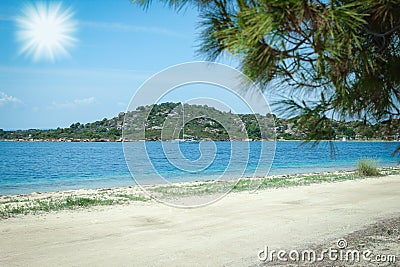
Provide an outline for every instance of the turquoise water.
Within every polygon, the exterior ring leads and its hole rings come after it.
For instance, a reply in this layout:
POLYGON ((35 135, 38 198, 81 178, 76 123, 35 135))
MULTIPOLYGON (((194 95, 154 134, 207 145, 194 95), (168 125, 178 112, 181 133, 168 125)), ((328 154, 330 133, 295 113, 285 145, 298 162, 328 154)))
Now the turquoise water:
MULTIPOLYGON (((126 164, 121 143, 66 143, 36 142, 0 142, 0 194, 13 194, 64 190, 68 189, 95 188, 118 186, 126 186, 135 184, 126 164)), ((299 146, 300 142, 277 142, 276 152, 270 175, 340 170, 347 169, 355 169, 357 160, 362 157, 371 157, 379 159, 381 167, 398 165, 398 158, 391 157, 391 153, 400 143, 396 142, 336 142, 336 157, 331 157, 328 143, 321 143, 317 149, 312 149, 309 145, 299 146)), ((183 155, 191 160, 199 159, 207 149, 215 149, 214 157, 208 167, 200 172, 193 172, 188 164, 189 171, 183 171, 171 165, 162 152, 161 142, 146 142, 146 148, 155 169, 163 176, 174 182, 204 180, 216 177, 226 169, 229 163, 232 142, 215 142, 215 146, 204 145, 203 150, 199 150, 199 144, 184 143, 179 145, 183 155)), ((262 142, 250 142, 249 164, 245 165, 237 159, 229 170, 228 175, 237 176, 240 171, 241 167, 245 166, 244 176, 251 176, 256 171, 268 171, 269 163, 258 165, 258 157, 262 142)), ((133 171, 135 178, 152 183, 154 174, 141 164, 144 155, 140 153, 132 153, 131 158, 137 163, 133 171)))

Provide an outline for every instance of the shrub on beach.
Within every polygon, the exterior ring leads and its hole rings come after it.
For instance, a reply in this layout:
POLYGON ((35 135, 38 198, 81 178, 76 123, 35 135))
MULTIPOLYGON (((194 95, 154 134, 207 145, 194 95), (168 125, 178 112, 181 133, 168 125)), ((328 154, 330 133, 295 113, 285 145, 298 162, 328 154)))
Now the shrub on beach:
POLYGON ((374 159, 368 158, 361 158, 363 159, 359 159, 357 163, 357 171, 360 176, 376 176, 380 175, 378 168, 378 165, 379 161, 374 159))

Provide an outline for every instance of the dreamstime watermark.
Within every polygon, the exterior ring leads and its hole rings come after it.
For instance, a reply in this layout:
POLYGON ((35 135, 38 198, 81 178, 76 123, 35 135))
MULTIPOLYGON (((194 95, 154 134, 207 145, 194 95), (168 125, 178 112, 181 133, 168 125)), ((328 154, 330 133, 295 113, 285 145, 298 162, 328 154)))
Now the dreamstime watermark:
POLYGON ((239 71, 226 65, 210 62, 191 62, 173 66, 154 75, 137 89, 125 113, 122 132, 124 155, 130 172, 136 183, 150 196, 168 205, 179 207, 199 207, 216 201, 229 193, 240 179, 249 178, 248 190, 256 190, 263 180, 254 178, 265 177, 269 172, 275 153, 275 123, 268 103, 262 91, 246 76, 239 71), (230 181, 227 186, 207 197, 197 198, 177 198, 179 185, 171 196, 167 191, 157 195, 146 186, 152 184, 168 185, 172 183, 197 180, 230 181), (217 143, 209 138, 196 137, 187 124, 202 124, 200 128, 212 136, 216 134, 226 133, 225 144, 217 143), (238 112, 252 115, 252 130, 257 131, 260 141, 255 148, 250 139, 247 127, 238 112), (175 102, 163 105, 159 105, 166 102, 175 102), (250 160, 253 167, 248 167, 250 160))
POLYGON ((326 260, 333 262, 360 263, 361 261, 371 263, 396 263, 396 255, 382 254, 374 254, 372 250, 366 249, 362 250, 356 249, 349 249, 346 239, 339 239, 336 244, 336 247, 332 247, 318 251, 311 249, 301 250, 272 250, 267 246, 257 252, 258 260, 265 263, 270 262, 287 262, 289 261, 299 263, 299 262, 308 263, 314 263, 326 260))

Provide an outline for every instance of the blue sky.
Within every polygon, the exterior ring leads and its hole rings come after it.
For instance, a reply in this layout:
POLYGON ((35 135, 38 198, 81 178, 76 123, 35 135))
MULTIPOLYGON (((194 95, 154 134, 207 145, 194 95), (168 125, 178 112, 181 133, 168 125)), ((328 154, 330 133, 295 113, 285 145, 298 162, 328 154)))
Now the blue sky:
POLYGON ((0 128, 5 129, 51 128, 66 127, 75 122, 85 123, 101 119, 105 117, 110 118, 125 110, 136 89, 152 75, 170 66, 190 61, 204 59, 196 54, 196 33, 197 11, 189 9, 177 12, 154 2, 149 9, 145 10, 127 0, 103 1, 88 0, 82 1, 67 1, 61 2, 63 9, 70 8, 73 12, 72 20, 76 23, 76 31, 72 34, 76 41, 72 47, 68 47, 69 56, 53 60, 35 60, 28 54, 20 53, 21 42, 16 38, 19 28, 16 18, 21 17, 24 6, 28 3, 38 4, 38 1, 1 0, 0 6, 0 128))

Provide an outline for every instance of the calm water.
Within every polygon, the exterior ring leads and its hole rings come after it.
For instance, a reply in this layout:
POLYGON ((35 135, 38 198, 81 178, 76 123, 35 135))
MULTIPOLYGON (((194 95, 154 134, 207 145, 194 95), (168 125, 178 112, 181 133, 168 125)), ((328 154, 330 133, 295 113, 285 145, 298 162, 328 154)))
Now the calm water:
MULTIPOLYGON (((130 174, 125 160, 121 143, 60 143, 38 142, 0 142, 0 194, 12 194, 34 192, 55 191, 68 189, 93 188, 134 185, 135 183, 130 174)), ((180 145, 180 149, 183 155, 194 162, 185 162, 180 159, 178 153, 174 153, 169 157, 178 164, 182 163, 181 170, 170 163, 163 154, 161 143, 148 141, 145 145, 153 166, 159 173, 173 182, 203 180, 217 177, 225 170, 227 175, 236 176, 245 168, 244 176, 251 176, 259 171, 263 172, 268 170, 268 164, 257 166, 261 142, 251 142, 249 162, 246 166, 240 161, 240 157, 232 160, 233 164, 229 164, 232 143, 228 142, 204 143, 200 149, 198 144, 185 143, 180 145), (197 164, 208 166, 199 172, 194 172, 191 168, 197 164), (207 149, 212 152, 213 157, 206 157, 207 149), (203 154, 205 160, 199 160, 203 154)), ((332 159, 328 143, 321 143, 317 149, 312 149, 308 146, 299 146, 300 142, 277 142, 276 151, 270 174, 284 174, 352 169, 356 169, 356 161, 362 157, 372 157, 380 160, 380 166, 398 166, 398 158, 393 158, 390 154, 400 143, 390 142, 336 142, 337 155, 332 159)), ((135 178, 151 183, 155 182, 154 173, 142 163, 143 159, 143 153, 131 153, 130 160, 134 163, 129 167, 134 167, 135 178)), ((132 142, 132 147, 141 144, 132 142)), ((247 143, 235 142, 240 146, 247 143)))

